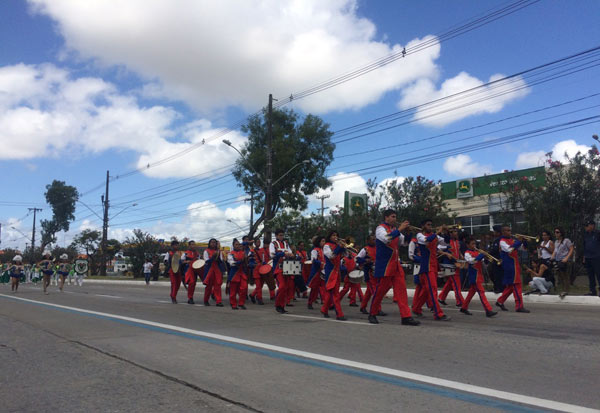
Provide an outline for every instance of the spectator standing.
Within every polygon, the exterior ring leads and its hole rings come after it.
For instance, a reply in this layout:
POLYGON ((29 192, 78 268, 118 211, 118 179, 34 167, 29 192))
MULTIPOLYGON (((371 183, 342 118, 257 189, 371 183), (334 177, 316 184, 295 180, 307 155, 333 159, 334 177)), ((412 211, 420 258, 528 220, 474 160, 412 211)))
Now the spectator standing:
POLYGON ((554 243, 554 250, 550 260, 555 262, 556 277, 561 285, 562 291, 559 297, 564 298, 569 293, 570 287, 570 260, 573 256, 574 248, 573 243, 567 238, 565 237, 563 228, 557 227, 554 231, 556 239, 554 243))
POLYGON ((555 246, 554 245, 554 241, 552 240, 552 236, 550 232, 546 230, 542 230, 542 240, 538 246, 538 257, 546 267, 550 268, 550 260, 554 251, 555 246))
POLYGON ((584 242, 584 256, 583 260, 589 280, 589 286, 590 292, 585 295, 596 296, 596 278, 599 285, 598 294, 600 297, 600 231, 596 230, 594 221, 588 220, 585 225, 584 242))
POLYGON ((149 285, 149 283, 151 276, 153 265, 150 258, 147 258, 145 263, 143 265, 143 269, 146 285, 149 285))

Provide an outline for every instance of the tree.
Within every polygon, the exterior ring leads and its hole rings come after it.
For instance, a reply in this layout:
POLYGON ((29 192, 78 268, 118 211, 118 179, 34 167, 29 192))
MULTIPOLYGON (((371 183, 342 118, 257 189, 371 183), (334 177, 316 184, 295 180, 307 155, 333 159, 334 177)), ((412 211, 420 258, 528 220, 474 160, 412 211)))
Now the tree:
MULTIPOLYGON (((273 199, 270 216, 275 217, 278 211, 285 208, 302 211, 308 207, 307 196, 315 193, 320 189, 328 187, 330 183, 325 175, 325 171, 332 161, 335 146, 331 141, 332 133, 329 129, 329 125, 325 123, 317 116, 307 115, 301 123, 295 111, 287 109, 277 109, 272 111, 273 151, 273 199), (289 170, 304 160, 310 160, 310 163, 302 164, 286 175, 289 170)), ((255 197, 255 212, 260 215, 248 232, 253 235, 265 219, 264 202, 265 182, 267 163, 267 133, 266 110, 262 114, 249 117, 248 122, 242 127, 242 131, 248 134, 248 142, 240 149, 243 157, 237 160, 232 174, 246 193, 253 193, 255 197)))
POLYGON ((101 255, 99 249, 101 241, 101 232, 96 230, 84 229, 81 233, 74 237, 71 247, 78 251, 85 253, 88 258, 90 268, 92 274, 96 273, 101 261, 101 255))
POLYGON ((133 229, 133 236, 127 237, 122 246, 123 248, 124 255, 129 258, 132 265, 132 270, 135 278, 143 276, 142 271, 143 265, 146 259, 151 257, 159 253, 160 246, 156 239, 150 234, 139 229, 133 229))
POLYGON ((309 216, 303 216, 300 212, 291 210, 290 211, 284 210, 279 213, 272 221, 273 229, 281 228, 285 230, 288 239, 291 244, 296 245, 302 240, 305 244, 306 248, 310 250, 312 243, 312 237, 316 235, 326 235, 325 233, 327 226, 326 220, 322 217, 313 213, 309 216))
POLYGON ((56 238, 55 234, 60 231, 68 231, 70 226, 70 222, 74 220, 75 205, 78 200, 79 196, 78 192, 76 188, 68 185, 63 181, 54 180, 51 184, 46 186, 45 198, 47 203, 51 206, 53 215, 51 220, 41 220, 42 232, 42 249, 47 245, 55 242, 56 238))

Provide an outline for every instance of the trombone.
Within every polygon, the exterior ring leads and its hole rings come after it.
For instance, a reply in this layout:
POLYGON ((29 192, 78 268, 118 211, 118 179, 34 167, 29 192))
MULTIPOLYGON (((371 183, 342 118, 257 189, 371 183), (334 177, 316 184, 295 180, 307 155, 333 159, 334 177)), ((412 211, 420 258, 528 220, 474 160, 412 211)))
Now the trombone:
POLYGON ((489 260, 494 262, 498 265, 501 265, 502 261, 502 260, 499 259, 491 255, 491 254, 484 250, 480 249, 475 249, 482 254, 489 260))
POLYGON ((349 244, 344 241, 345 240, 339 239, 338 240, 338 245, 352 252, 357 254, 358 252, 357 250, 353 248, 354 244, 352 243, 349 244))
POLYGON ((515 237, 526 238, 524 239, 531 240, 529 241, 535 240, 536 243, 539 243, 539 236, 532 236, 521 234, 514 234, 515 237))

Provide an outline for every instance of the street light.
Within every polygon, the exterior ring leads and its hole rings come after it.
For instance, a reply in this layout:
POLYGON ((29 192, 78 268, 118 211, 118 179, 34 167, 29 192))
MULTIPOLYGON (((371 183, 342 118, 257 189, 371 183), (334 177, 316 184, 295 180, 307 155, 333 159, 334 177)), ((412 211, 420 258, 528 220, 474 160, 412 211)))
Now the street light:
POLYGON ((260 174, 256 171, 248 160, 229 140, 225 139, 223 139, 223 143, 235 150, 245 162, 248 166, 255 174, 260 181, 264 188, 265 186, 266 188, 266 184, 265 182, 262 178, 260 174))
POLYGON ((22 236, 26 238, 30 241, 31 241, 31 238, 15 227, 13 226, 10 227, 10 228, 16 231, 22 235, 22 236))
POLYGON ((274 182, 273 183, 272 185, 274 186, 280 181, 294 169, 299 166, 301 165, 310 163, 310 160, 303 160, 295 165, 286 172, 274 182))
POLYGON ((232 220, 231 219, 227 219, 227 222, 229 222, 235 225, 243 232, 246 231, 242 227, 232 220))
POLYGON ((111 217, 110 218, 110 219, 114 219, 116 216, 120 214, 126 210, 131 207, 134 207, 138 205, 137 203, 133 203, 133 204, 127 206, 117 213, 111 217))

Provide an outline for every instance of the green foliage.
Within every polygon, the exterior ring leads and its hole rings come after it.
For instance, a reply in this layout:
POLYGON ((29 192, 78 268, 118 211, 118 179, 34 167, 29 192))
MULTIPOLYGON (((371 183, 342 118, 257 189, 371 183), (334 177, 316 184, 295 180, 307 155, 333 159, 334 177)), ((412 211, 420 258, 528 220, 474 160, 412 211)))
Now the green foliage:
MULTIPOLYGON (((301 211, 307 208, 308 202, 307 196, 315 193, 320 189, 329 186, 325 171, 332 161, 335 146, 331 141, 332 133, 327 125, 318 116, 308 115, 301 122, 296 113, 288 109, 273 110, 273 203, 270 216, 275 216, 279 210, 286 208, 301 211), (290 169, 305 160, 310 160, 310 163, 301 165, 285 176, 290 169)), ((266 109, 262 114, 251 116, 241 130, 248 134, 248 142, 241 150, 243 158, 238 159, 233 170, 233 175, 245 192, 255 194, 255 212, 260 215, 249 232, 253 235, 264 220, 264 197, 267 162, 267 132, 266 109), (260 178, 255 175, 257 171, 260 178)))
POLYGON ((63 181, 54 180, 51 184, 46 186, 45 199, 52 209, 53 216, 51 220, 41 220, 42 234, 42 248, 56 241, 56 233, 60 231, 68 231, 70 226, 70 222, 74 220, 75 205, 79 197, 79 194, 76 188, 68 185, 63 181))
POLYGON ((310 250, 312 244, 311 240, 314 235, 324 235, 328 227, 326 220, 319 215, 313 214, 309 216, 303 216, 299 211, 290 211, 284 210, 272 219, 273 229, 283 228, 286 232, 286 236, 291 244, 296 245, 302 240, 305 244, 306 248, 310 250))
POLYGON ((159 253, 161 246, 152 235, 140 229, 133 229, 133 236, 127 237, 122 246, 124 255, 129 258, 131 264, 134 277, 139 277, 143 276, 142 271, 145 260, 159 253))

